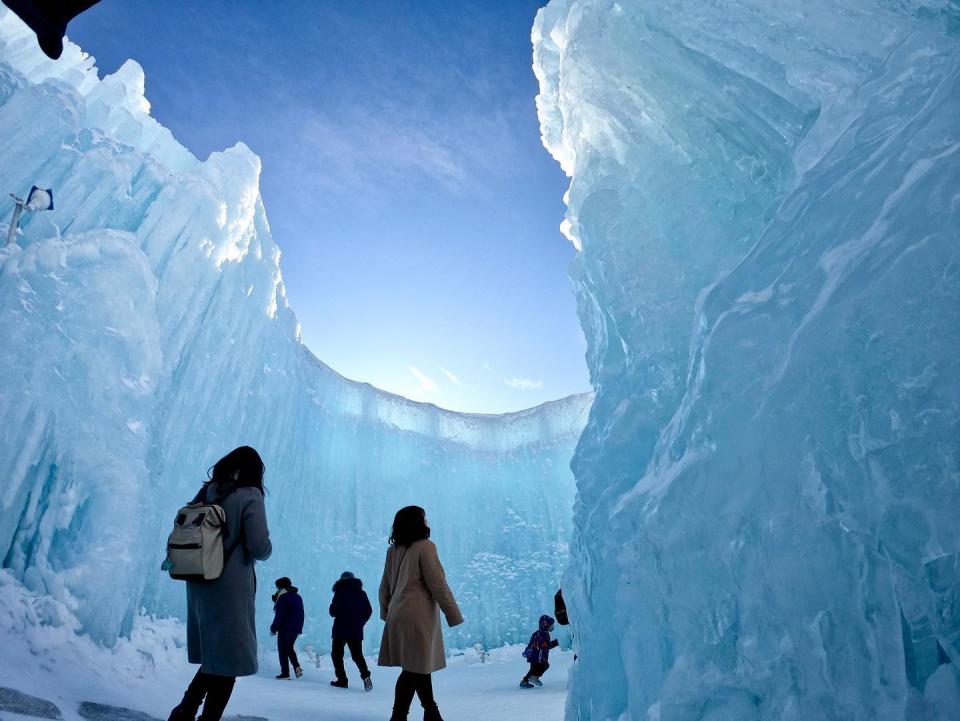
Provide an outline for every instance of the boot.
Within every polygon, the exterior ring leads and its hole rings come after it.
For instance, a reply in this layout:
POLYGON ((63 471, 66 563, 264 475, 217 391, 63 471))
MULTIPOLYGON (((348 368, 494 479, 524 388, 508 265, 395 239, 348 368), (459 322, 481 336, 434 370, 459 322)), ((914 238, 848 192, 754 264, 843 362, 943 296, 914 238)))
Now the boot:
POLYGON ((527 678, 523 678, 520 683, 518 687, 526 689, 534 688, 534 686, 527 678))
POLYGON ((390 721, 407 721, 410 706, 413 700, 415 693, 415 687, 406 672, 402 672, 398 678, 395 690, 395 699, 392 713, 390 721))
POLYGON ((424 709, 424 721, 443 721, 441 716, 437 705, 433 703, 432 707, 424 709))
POLYGON ((529 680, 533 685, 538 687, 542 687, 542 683, 539 676, 532 676, 528 678, 530 679, 529 680))
POLYGON ((202 703, 207 692, 207 677, 199 671, 189 685, 179 705, 172 710, 167 721, 195 721, 195 717, 202 703))
POLYGON ((337 688, 341 688, 345 689, 348 688, 348 680, 344 679, 336 679, 338 680, 330 681, 330 685, 337 688))
POLYGON ((220 721, 231 696, 235 682, 235 678, 223 677, 213 677, 209 685, 202 712, 197 721, 220 721))

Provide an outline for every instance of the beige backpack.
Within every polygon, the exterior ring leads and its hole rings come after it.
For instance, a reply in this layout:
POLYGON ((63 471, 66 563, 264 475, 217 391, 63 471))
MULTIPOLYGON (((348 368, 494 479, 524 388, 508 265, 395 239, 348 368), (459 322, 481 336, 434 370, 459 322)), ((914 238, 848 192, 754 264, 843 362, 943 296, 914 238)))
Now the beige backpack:
POLYGON ((170 572, 170 577, 177 580, 208 581, 219 578, 223 570, 225 560, 223 539, 226 518, 224 510, 220 505, 199 502, 185 506, 179 510, 167 542, 167 557, 161 568, 170 572))

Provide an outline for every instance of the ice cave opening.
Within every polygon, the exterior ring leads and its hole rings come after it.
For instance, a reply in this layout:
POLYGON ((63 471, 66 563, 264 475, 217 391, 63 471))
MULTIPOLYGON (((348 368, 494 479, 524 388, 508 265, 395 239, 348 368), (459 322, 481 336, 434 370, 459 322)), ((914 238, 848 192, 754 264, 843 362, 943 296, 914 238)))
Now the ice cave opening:
MULTIPOLYGON (((268 515, 273 529, 274 555, 260 567, 261 580, 291 574, 319 611, 308 614, 302 641, 316 654, 329 654, 331 621, 325 611, 332 583, 348 568, 376 592, 392 513, 409 503, 425 506, 467 622, 446 634, 449 647, 490 649, 526 641, 540 614, 550 609, 567 559, 575 488, 569 464, 593 397, 586 393, 502 416, 451 412, 345 379, 314 357, 301 341, 298 323, 286 300, 278 256, 258 189, 261 160, 242 144, 199 162, 149 115, 142 69, 132 60, 101 80, 91 58, 70 42, 58 62, 46 60, 14 14, 0 8, 0 124, 5 132, 3 187, 19 188, 27 178, 58 189, 52 211, 24 215, 18 241, 0 251, 4 335, 2 411, 5 429, 0 459, 4 471, 0 539, 8 606, 23 626, 34 622, 30 609, 41 598, 43 624, 79 632, 107 648, 125 644, 167 618, 184 618, 183 587, 158 570, 163 543, 176 510, 193 495, 213 460, 241 443, 255 446, 267 461, 268 515)), ((365 651, 378 646, 382 624, 376 616, 367 626, 365 651)), ((257 603, 261 619, 273 613, 270 592, 260 592, 257 603)), ((260 624, 262 646, 271 645, 267 624, 260 624)))
MULTIPOLYGON (((269 465, 270 517, 278 519, 274 554, 262 572, 266 577, 294 567, 306 593, 324 598, 343 567, 378 583, 386 532, 395 509, 414 502, 429 508, 469 621, 449 635, 453 647, 518 643, 540 611, 550 605, 565 563, 575 489, 569 463, 592 397, 583 394, 504 416, 462 414, 408 400, 338 376, 302 346, 296 319, 286 302, 278 258, 257 189, 261 161, 242 144, 199 162, 148 115, 142 70, 132 61, 100 81, 90 59, 71 43, 59 64, 42 60, 20 23, 9 12, 2 18, 2 111, 8 138, 3 187, 19 187, 27 177, 58 185, 57 209, 25 221, 20 245, 5 249, 4 264, 5 330, 18 340, 4 350, 4 376, 18 393, 4 395, 8 434, 1 450, 8 473, 0 529, 5 566, 32 591, 48 594, 74 611, 84 631, 105 644, 130 633, 136 614, 183 616, 182 589, 158 572, 153 556, 134 549, 156 547, 178 506, 193 494, 204 470, 225 450, 246 443, 259 448, 269 465), (130 593, 90 581, 108 574, 130 593), (464 530, 463 521, 477 515, 490 520, 464 530), (27 115, 44 119, 43 127, 21 123, 27 115), (144 508, 168 510, 155 519, 144 508)), ((304 632, 320 651, 329 648, 329 618, 315 613, 304 632)), ((373 620, 367 650, 377 641, 379 620, 373 620)), ((260 600, 264 614, 270 607, 269 593, 260 600)))

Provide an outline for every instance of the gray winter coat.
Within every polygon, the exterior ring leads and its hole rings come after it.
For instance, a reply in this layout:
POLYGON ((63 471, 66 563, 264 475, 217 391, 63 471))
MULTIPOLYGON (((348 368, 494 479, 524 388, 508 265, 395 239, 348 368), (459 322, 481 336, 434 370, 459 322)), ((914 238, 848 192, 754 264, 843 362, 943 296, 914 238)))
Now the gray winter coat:
MULTIPOLYGON (((235 490, 219 503, 226 513, 224 544, 226 560, 222 574, 217 580, 205 582, 187 581, 187 642, 189 663, 201 664, 201 672, 230 677, 254 675, 258 669, 255 611, 256 580, 254 567, 255 561, 268 559, 272 550, 265 514, 264 498, 258 489, 244 486, 235 490)), ((217 499, 216 489, 211 484, 206 487, 204 500, 209 503, 217 499)))

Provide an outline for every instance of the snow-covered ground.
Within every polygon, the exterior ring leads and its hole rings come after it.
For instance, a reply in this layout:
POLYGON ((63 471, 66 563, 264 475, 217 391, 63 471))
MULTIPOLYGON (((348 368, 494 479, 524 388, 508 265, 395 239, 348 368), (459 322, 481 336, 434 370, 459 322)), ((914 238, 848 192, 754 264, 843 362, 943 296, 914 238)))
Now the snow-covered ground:
MULTIPOLYGON (((129 638, 123 638, 110 650, 83 636, 71 611, 60 603, 22 588, 7 572, 0 572, 0 689, 13 689, 57 704, 65 721, 81 721, 80 703, 91 702, 132 709, 163 720, 178 701, 197 667, 187 664, 182 623, 171 619, 136 618, 129 638)), ((572 653, 560 650, 551 653, 551 666, 540 689, 522 690, 517 685, 527 668, 518 645, 491 650, 483 663, 475 650, 453 653, 447 669, 433 675, 436 695, 445 721, 496 721, 518 718, 528 721, 562 720, 572 653)), ((262 656, 260 675, 239 680, 226 714, 261 717, 274 721, 384 721, 389 718, 397 670, 377 668, 373 657, 367 658, 373 673, 374 691, 364 692, 354 665, 346 659, 351 688, 343 690, 328 686, 334 675, 329 657, 320 656, 319 665, 304 652, 299 655, 305 676, 300 680, 280 681, 273 678, 279 671, 276 656, 266 648, 262 656)), ((20 721, 23 717, 4 709, 0 692, 0 721, 20 721)), ((409 716, 415 721, 423 716, 416 700, 409 716)))
MULTIPOLYGON (((557 652, 541 689, 524 690, 518 688, 518 681, 527 668, 521 657, 519 646, 493 650, 485 664, 453 658, 447 669, 434 675, 435 693, 445 721, 497 721, 505 719, 559 720, 563 718, 567 674, 573 656, 568 652, 557 652)), ((383 721, 389 717, 398 669, 373 668, 374 690, 364 692, 355 668, 347 664, 352 686, 345 690, 329 687, 333 670, 328 657, 322 657, 320 669, 311 663, 305 667, 303 679, 283 681, 272 678, 275 668, 265 667, 259 676, 239 679, 226 716, 240 715, 287 721, 383 721)), ((180 697, 195 669, 184 661, 179 672, 135 678, 93 672, 81 659, 74 659, 73 677, 51 677, 41 673, 36 675, 33 682, 24 683, 24 673, 34 675, 29 667, 5 668, 0 673, 0 685, 29 691, 58 705, 66 721, 80 720, 77 710, 82 702, 90 701, 133 709, 164 719, 180 697)), ((423 713, 415 699, 409 718, 418 720, 423 713)), ((3 712, 1 719, 21 719, 19 715, 3 712)))
MULTIPOLYGON (((447 669, 434 675, 435 693, 445 721, 499 721, 509 719, 562 720, 566 695, 566 678, 573 655, 567 652, 556 653, 540 689, 526 690, 518 688, 518 682, 528 667, 520 655, 521 648, 516 646, 494 650, 483 665, 474 659, 452 658, 447 669)), ((303 680, 286 682, 262 677, 241 681, 228 713, 248 713, 275 719, 304 719, 350 721, 384 721, 389 717, 393 696, 393 687, 398 670, 373 668, 374 690, 368 694, 363 691, 355 668, 347 667, 352 687, 344 691, 328 686, 333 674, 329 659, 323 657, 321 669, 306 668, 303 680)), ((423 715, 415 699, 410 719, 419 719, 423 715)))

